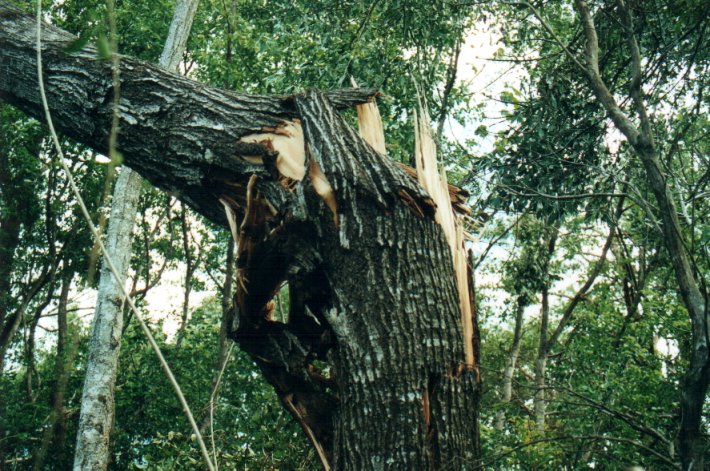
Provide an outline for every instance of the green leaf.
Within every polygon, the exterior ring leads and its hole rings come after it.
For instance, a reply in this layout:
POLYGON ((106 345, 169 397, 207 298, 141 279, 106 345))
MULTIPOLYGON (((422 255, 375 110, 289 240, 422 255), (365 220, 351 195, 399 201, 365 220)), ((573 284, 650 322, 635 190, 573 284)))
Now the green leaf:
POLYGON ((485 125, 481 125, 476 128, 475 132, 475 136, 476 135, 484 138, 488 136, 489 132, 487 126, 485 125))
POLYGON ((64 50, 66 53, 71 54, 76 53, 82 50, 87 44, 90 38, 87 36, 80 36, 65 47, 64 50))
POLYGON ((99 60, 108 60, 111 56, 110 47, 108 39, 105 35, 101 34, 98 39, 96 44, 97 50, 97 55, 99 60))

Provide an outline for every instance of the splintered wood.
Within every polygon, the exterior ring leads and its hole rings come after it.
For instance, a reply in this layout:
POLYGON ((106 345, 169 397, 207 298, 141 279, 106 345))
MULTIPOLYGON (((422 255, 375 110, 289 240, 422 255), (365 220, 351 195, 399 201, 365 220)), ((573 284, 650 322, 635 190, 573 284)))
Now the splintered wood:
POLYGON ((286 395, 281 398, 286 407, 291 411, 293 415, 297 417, 298 421, 302 428, 309 438, 314 446, 324 469, 324 471, 330 471, 331 469, 329 456, 324 447, 305 419, 307 412, 294 401, 294 396, 292 393, 286 395))
MULTIPOLYGON (((356 106, 358 118, 359 132, 362 138, 375 150, 381 154, 386 155, 385 139, 382 120, 376 103, 374 102, 361 104, 356 106)), ((351 77, 351 81, 354 88, 359 88, 354 78, 351 77)))
POLYGON ((333 189, 330 183, 326 177, 317 161, 311 156, 309 167, 309 178, 317 194, 322 198, 326 205, 332 211, 334 224, 338 227, 339 221, 337 210, 337 203, 333 189))
MULTIPOLYGON (((413 178, 417 179, 436 205, 435 219, 442 227, 450 247, 459 295, 464 341, 465 365, 475 367, 475 357, 473 341, 473 308, 468 276, 467 253, 464 245, 465 235, 462 222, 463 217, 470 215, 470 209, 464 204, 468 194, 463 190, 448 184, 445 169, 438 170, 435 144, 432 131, 429 124, 430 120, 428 113, 424 107, 420 106, 420 120, 415 111, 415 150, 416 170, 400 163, 401 168, 413 178)), ((356 105, 360 135, 372 148, 386 156, 386 152, 383 127, 377 104, 373 103, 356 105)), ((399 195, 406 200, 407 193, 399 195)), ((410 207, 416 208, 417 204, 411 203, 410 207)), ((353 79, 353 86, 358 87, 353 79)))
MULTIPOLYGON (((377 102, 373 101, 368 103, 360 104, 355 107, 358 115, 358 124, 360 136, 375 150, 381 154, 387 155, 383 125, 377 102)), ((464 190, 452 185, 446 185, 451 206, 455 212, 463 215, 470 216, 471 211, 466 204, 466 200, 470 194, 464 190)), ((416 170, 402 163, 398 162, 399 167, 412 178, 421 182, 416 170)), ((417 206, 416 201, 408 201, 408 205, 417 211, 417 206)), ((404 192, 399 195, 406 200, 412 199, 404 192)), ((358 86, 355 80, 351 77, 352 86, 357 88, 358 86)))
POLYGON ((223 204, 230 229, 231 234, 233 238, 234 242, 238 242, 239 238, 238 235, 239 231, 236 219, 236 215, 230 204, 224 198, 220 198, 220 202, 223 204))
MULTIPOLYGON (((240 142, 261 144, 270 151, 276 154, 275 165, 281 176, 281 182, 287 187, 291 188, 294 182, 302 181, 306 174, 306 147, 303 129, 300 119, 285 122, 274 128, 264 128, 262 132, 241 137, 240 142)), ((308 176, 316 192, 322 199, 333 214, 334 223, 338 225, 337 203, 333 189, 319 165, 311 155, 308 165, 308 176)), ((264 158, 260 156, 239 156, 252 164, 264 164, 264 158)))
MULTIPOLYGON (((305 143, 303 131, 300 120, 294 119, 293 121, 285 122, 274 128, 264 128, 262 133, 248 135, 241 138, 239 142, 263 144, 267 149, 278 153, 275 164, 279 172, 286 181, 301 181, 305 175, 305 143)), ((263 164, 263 158, 259 156, 244 156, 243 158, 251 163, 263 164)))
POLYGON ((466 365, 473 367, 475 363, 473 344, 473 309, 470 296, 468 275, 467 256, 464 244, 464 232, 461 218, 455 214, 455 206, 452 208, 453 196, 447 181, 445 169, 438 170, 436 154, 436 147, 430 126, 428 113, 424 107, 420 106, 419 117, 415 112, 415 156, 418 181, 429 194, 437 206, 435 217, 436 221, 441 225, 450 247, 455 271, 457 287, 459 294, 461 317, 463 329, 465 360, 466 365))
MULTIPOLYGON (((467 191, 450 184, 448 184, 448 190, 451 206, 454 212, 460 215, 467 216, 471 216, 471 210, 467 205, 466 200, 470 196, 467 191)), ((398 162, 399 167, 413 179, 419 181, 419 179, 417 170, 402 163, 398 162)))

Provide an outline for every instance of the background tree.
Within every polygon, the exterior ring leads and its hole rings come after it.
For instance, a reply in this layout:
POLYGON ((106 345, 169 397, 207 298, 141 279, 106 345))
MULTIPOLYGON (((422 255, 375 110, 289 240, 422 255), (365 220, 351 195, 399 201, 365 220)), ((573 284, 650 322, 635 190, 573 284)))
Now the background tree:
MULTIPOLYGON (((560 204, 572 204, 584 211, 594 211, 592 202, 621 189, 634 204, 623 212, 644 218, 642 231, 625 233, 620 242, 632 236, 645 255, 661 246, 667 251, 661 264, 674 267, 676 289, 688 313, 692 330, 691 338, 684 329, 678 332, 689 367, 680 392, 679 452, 684 469, 700 469, 707 451, 702 422, 708 380, 706 287, 707 253, 697 245, 704 230, 694 218, 683 215, 704 214, 708 206, 694 195, 706 185, 708 161, 695 151, 706 145, 707 105, 704 74, 708 59, 700 51, 707 42, 705 27, 708 19, 701 5, 675 4, 660 6, 622 2, 597 4, 548 2, 534 5, 520 2, 506 5, 501 24, 516 24, 519 28, 506 28, 503 36, 514 56, 509 60, 525 63, 530 85, 528 89, 508 96, 515 110, 512 119, 520 124, 506 130, 500 145, 508 159, 503 168, 500 191, 534 197, 526 205, 542 198, 560 204), (690 143, 678 151, 676 145, 681 141, 690 143), (649 235, 659 242, 649 245, 649 235)), ((625 301, 634 313, 646 282, 645 259, 634 261, 630 271, 628 244, 620 244, 626 255, 625 301), (634 293, 634 284, 643 287, 634 293)))
MULTIPOLYGON (((123 324, 123 311, 125 304, 123 288, 132 250, 132 235, 136 211, 143 182, 138 174, 127 168, 120 173, 114 191, 106 242, 107 252, 105 256, 110 257, 117 271, 114 275, 103 262, 99 284, 91 345, 82 400, 82 406, 74 465, 77 469, 106 469, 109 460, 108 443, 113 422, 115 385, 123 324)), ((192 23, 198 4, 198 0, 185 0, 177 4, 159 64, 169 70, 175 70, 182 59, 192 23)), ((120 80, 118 69, 114 3, 110 0, 108 4, 109 23, 112 27, 110 34, 113 55, 114 115, 109 145, 109 154, 113 162, 120 157, 115 147, 118 131, 118 105, 120 98, 120 80)), ((187 320, 187 314, 191 281, 192 260, 188 250, 187 231, 183 228, 187 269, 183 325, 187 320)), ((187 224, 184 208, 182 222, 185 229, 187 224)))

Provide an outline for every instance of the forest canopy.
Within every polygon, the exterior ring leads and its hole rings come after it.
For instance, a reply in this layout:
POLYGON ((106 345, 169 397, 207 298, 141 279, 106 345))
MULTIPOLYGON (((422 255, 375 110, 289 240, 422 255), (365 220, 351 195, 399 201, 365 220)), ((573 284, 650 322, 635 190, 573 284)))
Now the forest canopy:
POLYGON ((280 4, 248 0, 108 1, 48 0, 42 5, 46 86, 62 153, 53 145, 39 96, 34 30, 28 31, 35 2, 0 2, 0 469, 93 469, 80 463, 86 404, 101 335, 97 320, 106 308, 121 320, 110 328, 115 365, 106 420, 103 466, 112 469, 200 469, 207 453, 212 466, 228 469, 609 469, 703 469, 710 461, 710 316, 707 305, 710 270, 709 10, 703 1, 629 1, 464 2, 448 0, 297 1, 280 4), (118 288, 91 233, 61 160, 71 170, 90 215, 116 256, 138 315, 118 293, 118 288), (140 326, 143 319, 172 370, 200 431, 195 433, 140 326), (424 179, 420 156, 427 135, 436 151, 445 203, 424 179), (290 164, 276 136, 300 137, 301 160, 290 164), (368 135, 362 114, 376 109, 381 119, 382 147, 368 135), (127 217, 123 250, 113 239, 127 217), (443 214, 461 229, 453 243, 443 214), (465 255, 462 272, 456 270, 456 243, 465 255))

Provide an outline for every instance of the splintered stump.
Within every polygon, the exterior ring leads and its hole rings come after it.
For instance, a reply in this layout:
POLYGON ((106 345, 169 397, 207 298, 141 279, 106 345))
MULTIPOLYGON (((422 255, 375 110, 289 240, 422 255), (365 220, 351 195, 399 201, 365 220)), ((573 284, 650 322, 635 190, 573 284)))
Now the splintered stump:
POLYGON ((233 336, 252 356, 313 443, 325 467, 340 469, 402 469, 464 469, 475 465, 477 454, 477 408, 478 380, 472 335, 462 324, 462 315, 468 315, 468 330, 473 323, 465 258, 463 268, 465 293, 462 297, 452 257, 458 255, 451 247, 463 248, 462 233, 451 205, 447 184, 441 179, 432 156, 428 157, 435 170, 439 208, 408 172, 373 149, 344 123, 324 94, 313 92, 294 98, 303 130, 291 134, 303 149, 272 142, 282 135, 268 132, 247 138, 271 150, 280 147, 279 157, 287 159, 290 151, 301 169, 319 169, 290 178, 280 171, 279 180, 293 195, 296 206, 284 215, 273 211, 267 197, 259 193, 253 176, 243 199, 246 208, 239 234, 239 275, 233 336), (290 312, 286 323, 272 321, 272 299, 285 281, 290 291, 290 312), (455 239, 448 241, 437 213, 445 214, 455 239))
MULTIPOLYGON (((345 123, 336 110, 369 102, 376 92, 365 89, 314 92, 288 97, 247 95, 211 88, 130 57, 120 57, 120 132, 117 144, 126 164, 156 186, 176 196, 209 219, 231 230, 238 242, 238 281, 229 334, 252 358, 311 441, 326 469, 351 470, 388 469, 475 469, 479 455, 477 420, 479 393, 477 338, 469 290, 457 255, 463 247, 461 226, 450 210, 464 211, 464 195, 439 177, 435 162, 413 171, 384 156, 384 137, 361 116, 366 141, 345 123), (291 296, 288 318, 282 322, 272 318, 273 297, 286 282, 291 296)), ((96 52, 88 48, 73 54, 64 51, 77 38, 57 28, 44 25, 42 50, 48 102, 60 132, 105 154, 112 115, 113 84, 110 63, 95 60, 96 52)), ((0 0, 0 98, 42 120, 43 116, 37 85, 33 18, 0 0)))

